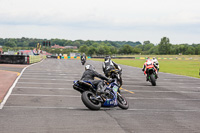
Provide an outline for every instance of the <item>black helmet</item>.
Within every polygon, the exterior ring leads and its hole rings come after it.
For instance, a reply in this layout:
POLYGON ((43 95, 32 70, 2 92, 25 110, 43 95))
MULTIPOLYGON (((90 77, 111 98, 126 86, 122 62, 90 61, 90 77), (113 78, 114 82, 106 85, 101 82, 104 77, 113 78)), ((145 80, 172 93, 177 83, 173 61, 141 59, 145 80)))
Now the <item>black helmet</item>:
POLYGON ((104 61, 111 60, 111 57, 110 56, 106 56, 104 59, 106 60, 104 61))
POLYGON ((86 65, 85 68, 85 70, 95 70, 95 67, 92 65, 86 65))

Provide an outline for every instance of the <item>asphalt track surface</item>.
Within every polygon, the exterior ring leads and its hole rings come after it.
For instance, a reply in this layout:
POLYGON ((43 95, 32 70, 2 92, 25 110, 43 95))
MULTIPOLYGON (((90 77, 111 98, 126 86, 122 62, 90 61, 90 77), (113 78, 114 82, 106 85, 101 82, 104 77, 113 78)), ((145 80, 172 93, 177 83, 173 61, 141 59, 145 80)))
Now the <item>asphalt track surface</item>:
MULTIPOLYGON (((22 68, 18 67, 20 68, 14 67, 10 67, 4 66, 0 66, 0 70, 11 71, 15 72, 19 72, 20 73, 21 72, 23 68, 21 67, 22 68)), ((24 66, 25 66, 25 65, 24 64, 24 66)))
MULTIPOLYGON (((122 93, 127 99, 130 106, 128 110, 123 110, 117 107, 115 108, 103 108, 98 111, 92 111, 87 109, 81 101, 80 93, 72 89, 72 82, 80 78, 84 70, 84 66, 82 66, 79 60, 69 60, 47 59, 42 62, 33 65, 27 68, 22 74, 8 99, 3 107, 0 111, 0 133, 95 133, 162 133, 200 133, 200 79, 163 73, 159 73, 159 78, 157 81, 157 86, 151 86, 150 82, 145 82, 145 78, 140 68, 136 68, 128 66, 122 65, 121 66, 123 70, 123 84, 124 82, 122 93)), ((98 72, 102 73, 101 62, 88 60, 86 64, 93 64, 98 72)))

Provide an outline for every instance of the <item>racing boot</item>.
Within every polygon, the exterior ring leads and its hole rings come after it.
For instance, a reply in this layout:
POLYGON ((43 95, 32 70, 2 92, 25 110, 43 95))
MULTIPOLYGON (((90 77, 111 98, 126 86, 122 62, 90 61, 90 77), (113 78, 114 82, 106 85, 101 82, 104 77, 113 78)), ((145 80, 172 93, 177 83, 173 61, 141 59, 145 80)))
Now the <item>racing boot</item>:
POLYGON ((100 95, 104 93, 104 91, 102 89, 98 88, 96 92, 97 92, 97 95, 100 95))
POLYGON ((97 92, 97 94, 99 95, 102 94, 106 94, 104 95, 109 94, 110 94, 110 91, 106 91, 106 87, 108 86, 104 85, 103 86, 103 82, 102 84, 98 84, 97 89, 98 87, 97 92))
POLYGON ((157 80, 158 76, 158 72, 156 71, 155 77, 157 80))
POLYGON ((102 83, 99 83, 97 86, 97 95, 103 94, 104 92, 104 88, 102 83))
POLYGON ((155 74, 156 80, 158 78, 158 74, 155 74))

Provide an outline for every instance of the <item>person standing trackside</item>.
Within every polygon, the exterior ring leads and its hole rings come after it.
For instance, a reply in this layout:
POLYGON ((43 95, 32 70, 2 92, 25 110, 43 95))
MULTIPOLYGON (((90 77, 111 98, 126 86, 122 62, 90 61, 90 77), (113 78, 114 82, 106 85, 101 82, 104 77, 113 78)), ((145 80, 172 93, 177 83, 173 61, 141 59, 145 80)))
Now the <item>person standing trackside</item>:
POLYGON ((60 52, 59 57, 60 55, 60 60, 62 58, 62 54, 60 52))

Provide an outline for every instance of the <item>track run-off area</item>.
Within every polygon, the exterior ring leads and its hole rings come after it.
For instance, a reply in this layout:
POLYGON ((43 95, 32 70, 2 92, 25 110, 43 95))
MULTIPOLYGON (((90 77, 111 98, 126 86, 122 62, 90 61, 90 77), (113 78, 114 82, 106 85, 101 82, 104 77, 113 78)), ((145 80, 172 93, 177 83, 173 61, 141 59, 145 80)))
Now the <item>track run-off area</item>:
POLYGON ((108 133, 176 133, 196 133, 200 132, 200 79, 190 77, 164 73, 159 72, 159 77, 157 81, 157 86, 152 86, 151 83, 146 81, 141 68, 138 68, 122 65, 122 72, 123 84, 121 92, 126 98, 129 103, 129 110, 123 110, 117 107, 113 108, 102 108, 98 111, 92 111, 85 107, 81 100, 81 94, 72 88, 73 81, 80 79, 84 70, 84 66, 88 64, 91 64, 95 66, 97 72, 103 74, 102 67, 102 62, 97 61, 87 60, 86 64, 82 66, 80 60, 72 59, 65 60, 61 59, 46 59, 41 62, 32 65, 26 68, 21 74, 18 80, 9 95, 7 100, 0 110, 0 133, 108 133))

